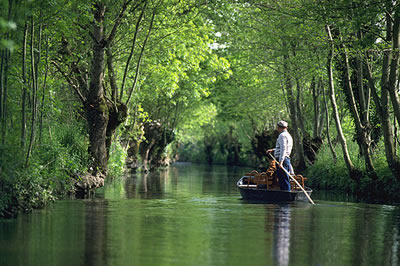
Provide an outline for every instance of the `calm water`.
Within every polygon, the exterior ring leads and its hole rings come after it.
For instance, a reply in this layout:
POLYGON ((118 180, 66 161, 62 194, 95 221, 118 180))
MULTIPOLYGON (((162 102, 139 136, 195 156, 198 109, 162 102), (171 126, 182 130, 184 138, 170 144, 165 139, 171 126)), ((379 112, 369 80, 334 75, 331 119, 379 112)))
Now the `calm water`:
POLYGON ((247 169, 240 168, 234 169, 221 166, 210 168, 205 166, 187 165, 176 165, 164 171, 147 175, 140 174, 129 176, 109 184, 97 193, 93 199, 58 201, 47 208, 27 215, 20 215, 16 220, 0 220, 0 265, 219 265, 399 265, 400 217, 400 207, 387 205, 377 205, 326 200, 326 195, 313 194, 316 207, 306 203, 284 204, 247 204, 243 202, 235 185, 236 181, 247 169))

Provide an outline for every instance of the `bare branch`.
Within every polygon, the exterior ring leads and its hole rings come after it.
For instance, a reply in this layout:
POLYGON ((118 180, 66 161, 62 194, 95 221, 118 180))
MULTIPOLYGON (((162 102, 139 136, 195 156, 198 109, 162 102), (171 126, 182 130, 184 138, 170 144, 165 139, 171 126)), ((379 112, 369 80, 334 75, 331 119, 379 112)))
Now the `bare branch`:
POLYGON ((156 12, 156 8, 154 8, 148 32, 144 41, 143 44, 139 57, 136 70, 134 81, 132 86, 130 90, 128 98, 126 102, 126 105, 128 105, 129 101, 130 101, 132 93, 133 92, 135 88, 137 83, 138 77, 140 71, 140 67, 141 61, 147 41, 150 35, 152 29, 155 16, 156 12))
POLYGON ((126 78, 128 71, 130 62, 133 55, 134 49, 136 45, 137 36, 139 31, 139 26, 143 16, 145 10, 147 6, 147 1, 144 5, 140 15, 137 21, 135 28, 134 38, 133 39, 131 51, 127 60, 125 68, 122 82, 121 87, 120 98, 122 101, 123 92, 125 85, 126 78))
POLYGON ((110 44, 107 48, 106 52, 107 54, 107 60, 108 74, 110 82, 112 99, 112 102, 115 104, 118 97, 117 92, 118 94, 118 89, 116 81, 114 68, 113 65, 113 58, 111 49, 111 45, 110 44))
POLYGON ((52 60, 51 62, 64 77, 67 81, 68 83, 74 90, 75 91, 82 102, 83 103, 87 102, 86 101, 86 98, 84 97, 79 89, 79 88, 74 82, 68 74, 64 72, 61 68, 56 62, 52 60))
POLYGON ((112 30, 109 36, 106 41, 105 45, 107 46, 114 38, 116 34, 117 29, 120 24, 126 10, 128 6, 132 0, 127 0, 123 5, 121 11, 118 16, 115 22, 112 30))

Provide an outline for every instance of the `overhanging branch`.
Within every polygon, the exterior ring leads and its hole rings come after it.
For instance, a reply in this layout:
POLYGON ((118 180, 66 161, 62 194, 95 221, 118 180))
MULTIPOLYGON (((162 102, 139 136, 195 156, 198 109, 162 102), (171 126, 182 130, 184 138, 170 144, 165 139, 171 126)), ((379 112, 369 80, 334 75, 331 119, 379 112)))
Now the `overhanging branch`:
POLYGON ((127 101, 126 100, 126 104, 127 106, 131 98, 133 92, 136 86, 140 70, 140 66, 142 57, 144 52, 145 47, 149 37, 152 29, 155 16, 156 12, 156 9, 154 8, 150 24, 148 32, 144 41, 143 44, 140 55, 138 60, 137 67, 133 84, 130 90, 127 101))
POLYGON ((127 0, 123 5, 121 11, 118 16, 115 22, 112 30, 109 36, 106 41, 105 46, 109 46, 108 45, 114 38, 116 34, 117 29, 120 24, 126 10, 128 6, 132 0, 127 0))
POLYGON ((84 104, 86 101, 86 99, 81 92, 79 88, 74 82, 68 74, 64 72, 58 64, 53 60, 51 62, 56 68, 64 77, 67 81, 68 83, 74 90, 82 102, 84 104))
POLYGON ((128 71, 130 62, 133 55, 134 50, 136 45, 137 36, 139 31, 139 26, 143 16, 145 10, 147 5, 147 1, 144 5, 140 15, 137 21, 135 28, 134 38, 133 38, 131 50, 127 60, 124 72, 122 83, 121 85, 120 100, 122 100, 123 92, 128 71))

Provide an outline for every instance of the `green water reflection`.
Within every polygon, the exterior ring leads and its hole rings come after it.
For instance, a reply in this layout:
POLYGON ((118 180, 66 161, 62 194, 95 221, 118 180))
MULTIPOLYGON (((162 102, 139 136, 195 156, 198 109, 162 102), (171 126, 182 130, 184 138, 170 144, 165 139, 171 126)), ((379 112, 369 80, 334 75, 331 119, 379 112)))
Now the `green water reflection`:
POLYGON ((147 175, 141 174, 129 176, 109 183, 93 199, 60 201, 46 209, 20 216, 14 220, 0 220, 0 265, 397 265, 399 261, 399 244, 400 210, 397 206, 330 201, 313 196, 316 206, 305 203, 285 204, 247 204, 241 200, 234 182, 248 169, 189 165, 176 165, 167 170, 147 175))

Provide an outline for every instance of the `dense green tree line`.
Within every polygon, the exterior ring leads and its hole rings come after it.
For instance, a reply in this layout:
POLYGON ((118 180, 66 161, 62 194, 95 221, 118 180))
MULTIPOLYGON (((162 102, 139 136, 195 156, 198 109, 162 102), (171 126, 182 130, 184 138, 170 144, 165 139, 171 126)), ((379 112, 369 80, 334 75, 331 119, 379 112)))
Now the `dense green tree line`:
MULTIPOLYGON (((243 1, 230 5, 222 5, 221 10, 225 10, 224 17, 229 23, 219 25, 227 44, 224 54, 232 65, 233 74, 229 81, 237 91, 232 98, 220 100, 225 110, 234 100, 239 106, 244 103, 245 109, 232 109, 229 114, 236 113, 244 119, 243 123, 253 123, 245 127, 249 135, 254 138, 280 118, 289 119, 294 140, 294 156, 298 170, 317 168, 313 164, 315 156, 314 148, 310 151, 309 138, 320 139, 331 149, 334 164, 338 159, 338 164, 345 163, 348 174, 339 174, 351 177, 356 185, 366 181, 372 186, 378 187, 384 176, 390 177, 385 181, 397 184, 400 177, 397 147, 399 141, 397 111, 399 107, 398 92, 398 38, 397 19, 399 7, 397 2, 387 1, 254 1, 243 1), (252 90, 253 97, 247 97, 248 101, 244 102, 240 97, 250 89, 254 81, 255 74, 246 75, 250 71, 259 73, 260 78, 255 88, 267 96, 260 97, 252 90), (350 149, 353 141, 358 145, 358 153, 350 149), (247 73, 237 80, 237 72, 247 73), (341 149, 337 152, 335 144, 340 144, 341 149), (269 106, 270 111, 263 115, 269 106), (257 99, 265 102, 258 104, 257 99), (258 114, 262 118, 254 119, 258 114), (387 169, 391 171, 391 175, 387 173, 387 169)), ((327 161, 325 167, 329 169, 333 161, 327 161)), ((242 129, 237 125, 236 129, 239 133, 242 129)), ((326 175, 322 168, 319 174, 326 175)), ((338 179, 333 174, 332 179, 338 179)))
MULTIPOLYGON (((246 157, 254 163, 257 159, 264 165, 262 151, 274 145, 273 134, 268 133, 279 119, 288 119, 294 140, 294 160, 298 171, 305 171, 317 181, 314 185, 324 187, 339 186, 347 189, 362 188, 366 191, 383 189, 388 184, 393 184, 392 191, 399 185, 398 124, 397 111, 399 107, 398 68, 398 38, 397 19, 399 7, 397 2, 387 1, 242 1, 231 3, 219 1, 212 16, 216 22, 217 30, 220 34, 218 54, 227 58, 231 65, 232 74, 229 79, 218 82, 210 98, 216 106, 218 123, 210 122, 205 139, 209 139, 209 128, 216 124, 226 123, 230 126, 223 130, 238 138, 236 146, 241 147, 240 159, 246 157), (320 147, 322 153, 328 153, 329 159, 323 160, 326 156, 317 152, 320 147)), ((210 150, 205 142, 205 150, 210 150)), ((215 143, 209 141, 214 148, 215 143)))
POLYGON ((146 171, 177 159, 215 163, 266 165, 264 150, 275 144, 274 125, 280 119, 288 120, 294 140, 294 159, 297 171, 307 171, 311 176, 324 174, 324 164, 330 169, 343 169, 327 175, 340 175, 357 185, 364 181, 371 185, 386 182, 400 183, 400 159, 398 154, 400 111, 398 83, 400 6, 394 1, 288 1, 210 1, 146 0, 90 1, 0 0, 0 189, 3 195, 0 200, 0 211, 3 216, 18 209, 39 206, 61 193, 73 190, 74 184, 70 177, 83 182, 81 188, 101 186, 106 175, 113 175, 126 164, 146 171), (333 160, 322 162, 327 153, 333 160))
POLYGON ((209 94, 209 86, 229 72, 229 63, 212 52, 213 24, 200 11, 210 7, 198 1, 126 1, 1 1, 1 69, 0 73, 1 131, 1 188, 3 197, 0 206, 1 215, 12 214, 16 209, 37 207, 49 200, 41 196, 46 190, 49 199, 60 193, 73 189, 72 175, 81 184, 81 188, 101 186, 106 175, 112 173, 124 163, 127 151, 131 151, 130 157, 144 163, 143 169, 147 170, 149 164, 157 166, 164 156, 164 148, 173 141, 176 129, 188 110, 209 94))

